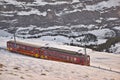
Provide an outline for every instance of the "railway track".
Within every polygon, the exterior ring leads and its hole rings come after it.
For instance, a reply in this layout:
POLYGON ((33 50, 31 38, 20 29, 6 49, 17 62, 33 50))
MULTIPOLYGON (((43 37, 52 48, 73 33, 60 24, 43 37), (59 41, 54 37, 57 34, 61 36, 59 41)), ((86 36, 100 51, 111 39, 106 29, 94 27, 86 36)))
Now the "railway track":
POLYGON ((120 71, 117 71, 110 68, 106 68, 99 66, 90 65, 89 67, 90 67, 103 70, 106 71, 112 72, 120 74, 120 71))

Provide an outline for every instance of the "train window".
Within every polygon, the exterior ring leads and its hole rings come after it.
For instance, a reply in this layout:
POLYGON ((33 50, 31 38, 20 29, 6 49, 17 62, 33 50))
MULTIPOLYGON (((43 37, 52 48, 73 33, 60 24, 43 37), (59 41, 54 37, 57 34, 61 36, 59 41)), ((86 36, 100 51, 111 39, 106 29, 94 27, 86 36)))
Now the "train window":
POLYGON ((37 50, 34 52, 39 53, 39 51, 37 50))
POLYGON ((22 47, 23 46, 19 45, 20 49, 22 49, 22 47))
POLYGON ((10 47, 12 47, 11 43, 10 42, 10 47))
POLYGON ((25 46, 25 50, 27 50, 27 46, 25 46))
POLYGON ((11 44, 7 43, 8 46, 11 44))
POLYGON ((26 48, 28 51, 31 50, 30 47, 27 46, 26 48))
POLYGON ((84 58, 82 56, 80 59, 80 63, 83 64, 84 58))
POLYGON ((7 42, 7 45, 9 45, 11 44, 7 42))
POLYGON ((67 58, 64 56, 66 55, 61 56, 63 57, 63 59, 67 58))
POLYGON ((44 51, 44 54, 47 55, 48 55, 47 51, 44 51))
POLYGON ((76 59, 78 58, 74 58, 74 61, 78 60, 76 59))
POLYGON ((11 47, 13 47, 13 44, 10 44, 11 47))
POLYGON ((74 60, 74 58, 72 56, 71 59, 72 63, 74 60))
POLYGON ((53 56, 55 56, 56 58, 56 53, 54 51, 52 52, 53 56))
POLYGON ((16 48, 16 44, 12 44, 12 47, 15 48, 16 48))
POLYGON ((11 44, 11 47, 13 47, 13 44, 11 44))
POLYGON ((17 48, 19 48, 19 45, 16 45, 17 48))
POLYGON ((29 50, 29 48, 30 47, 26 46, 26 50, 29 50))
POLYGON ((31 51, 33 50, 33 48, 28 46, 26 46, 26 50, 31 51))
POLYGON ((90 57, 88 55, 87 60, 90 61, 90 57))
POLYGON ((67 60, 69 60, 69 56, 67 56, 67 60))
POLYGON ((42 53, 40 49, 40 55, 42 53))
POLYGON ((22 49, 25 49, 24 45, 23 47, 22 45, 22 49))

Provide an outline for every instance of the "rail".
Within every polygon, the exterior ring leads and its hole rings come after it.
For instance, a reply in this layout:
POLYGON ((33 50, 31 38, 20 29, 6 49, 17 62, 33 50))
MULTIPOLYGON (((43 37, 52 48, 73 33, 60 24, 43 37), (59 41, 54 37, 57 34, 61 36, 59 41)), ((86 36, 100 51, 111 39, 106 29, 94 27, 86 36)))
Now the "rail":
POLYGON ((120 74, 120 71, 117 71, 110 68, 108 68, 110 69, 99 66, 90 65, 89 67, 95 68, 107 71, 116 73, 120 74))

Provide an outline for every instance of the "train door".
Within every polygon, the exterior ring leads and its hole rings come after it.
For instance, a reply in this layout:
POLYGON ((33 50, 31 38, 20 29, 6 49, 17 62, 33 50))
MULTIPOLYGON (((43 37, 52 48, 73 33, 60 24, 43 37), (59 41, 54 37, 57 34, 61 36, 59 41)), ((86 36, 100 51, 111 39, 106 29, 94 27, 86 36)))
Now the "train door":
POLYGON ((44 55, 42 49, 39 49, 40 54, 40 58, 44 58, 44 55))
POLYGON ((84 63, 84 59, 81 55, 79 58, 79 64, 83 65, 84 63))
POLYGON ((82 60, 82 65, 86 65, 89 66, 90 64, 90 56, 88 54, 85 58, 85 56, 82 57, 83 62, 82 60))
POLYGON ((41 57, 40 56, 40 52, 38 48, 35 48, 34 51, 34 56, 37 58, 41 57))
POLYGON ((90 56, 88 54, 87 59, 87 64, 86 65, 90 66, 90 56))
POLYGON ((41 56, 39 57, 42 59, 49 59, 50 53, 50 51, 44 48, 41 48, 40 51, 41 56))
POLYGON ((11 48, 10 43, 10 42, 7 42, 7 49, 10 50, 10 46, 11 48))
POLYGON ((8 42, 7 45, 8 50, 11 51, 15 51, 15 44, 10 42, 8 42))

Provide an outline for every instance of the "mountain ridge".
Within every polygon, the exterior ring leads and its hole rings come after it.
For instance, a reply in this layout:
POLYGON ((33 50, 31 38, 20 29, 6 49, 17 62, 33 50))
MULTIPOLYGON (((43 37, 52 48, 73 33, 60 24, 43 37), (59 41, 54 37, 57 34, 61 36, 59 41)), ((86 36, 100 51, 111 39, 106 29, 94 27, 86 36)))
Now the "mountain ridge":
POLYGON ((120 5, 119 7, 120 1, 118 0, 114 0, 116 1, 110 0, 61 0, 26 0, 4 0, 0 1, 0 29, 8 32, 14 34, 15 30, 18 37, 27 38, 40 38, 44 40, 48 40, 59 41, 58 39, 63 38, 65 39, 62 39, 67 41, 62 42, 66 44, 70 44, 82 46, 87 34, 87 45, 98 45, 104 43, 108 40, 114 37, 119 37, 120 31, 119 26, 120 28, 120 5))

